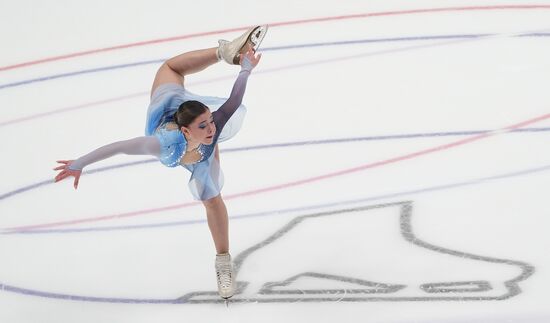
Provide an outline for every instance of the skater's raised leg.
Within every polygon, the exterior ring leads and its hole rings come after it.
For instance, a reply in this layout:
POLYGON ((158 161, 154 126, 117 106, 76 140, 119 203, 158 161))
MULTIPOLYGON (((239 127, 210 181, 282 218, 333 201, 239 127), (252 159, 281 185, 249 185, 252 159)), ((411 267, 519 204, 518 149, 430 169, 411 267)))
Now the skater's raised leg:
POLYGON ((157 72, 152 86, 151 95, 159 85, 167 83, 179 83, 184 84, 184 76, 199 72, 223 59, 230 64, 239 65, 239 55, 244 53, 250 46, 256 51, 269 28, 265 25, 263 26, 256 26, 248 30, 240 36, 232 41, 219 40, 219 47, 198 50, 187 52, 171 58, 164 62, 157 72))
POLYGON ((198 50, 187 52, 171 58, 164 62, 157 72, 157 73, 152 86, 151 95, 159 85, 167 83, 179 83, 183 84, 185 75, 196 73, 203 70, 209 66, 214 64, 219 61, 217 54, 218 49, 215 47, 211 48, 198 50))

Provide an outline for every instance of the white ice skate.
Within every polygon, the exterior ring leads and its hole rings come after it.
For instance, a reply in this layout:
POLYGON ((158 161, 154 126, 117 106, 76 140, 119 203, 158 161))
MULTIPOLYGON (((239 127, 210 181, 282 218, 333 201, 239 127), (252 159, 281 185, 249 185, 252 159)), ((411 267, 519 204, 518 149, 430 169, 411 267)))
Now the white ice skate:
POLYGON ((234 65, 239 65, 239 56, 241 52, 248 42, 251 44, 254 51, 257 51, 262 41, 266 34, 268 29, 267 25, 253 27, 248 30, 239 37, 232 41, 222 40, 218 40, 219 46, 217 51, 218 59, 222 59, 228 63, 234 65))
POLYGON ((218 290, 219 295, 223 298, 227 299, 233 296, 234 292, 233 280, 234 280, 233 268, 230 255, 226 253, 227 254, 222 254, 216 255, 215 267, 216 271, 218 290))

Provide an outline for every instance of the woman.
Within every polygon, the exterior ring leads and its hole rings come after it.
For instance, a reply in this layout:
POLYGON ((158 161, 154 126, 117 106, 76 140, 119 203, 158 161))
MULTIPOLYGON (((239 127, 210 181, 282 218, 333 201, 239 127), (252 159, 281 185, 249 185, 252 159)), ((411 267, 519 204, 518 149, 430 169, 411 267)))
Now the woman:
POLYGON ((145 136, 117 142, 101 147, 76 160, 62 160, 57 162, 63 164, 53 169, 60 172, 55 178, 55 183, 70 176, 74 177, 74 188, 77 189, 82 170, 85 166, 120 153, 132 155, 151 155, 156 157, 167 167, 183 166, 192 173, 189 186, 195 198, 202 201, 206 211, 208 223, 214 242, 217 253, 215 262, 218 290, 221 297, 228 298, 234 294, 233 278, 233 268, 229 252, 228 221, 227 209, 220 194, 223 183, 223 176, 219 164, 219 152, 217 144, 233 137, 240 128, 246 109, 241 103, 245 90, 248 77, 261 58, 261 54, 254 54, 267 32, 267 26, 255 26, 231 42, 220 40, 218 47, 188 52, 167 60, 158 70, 151 91, 151 101, 147 113, 145 136), (228 99, 198 96, 187 91, 184 87, 184 76, 198 72, 223 59, 230 64, 240 65, 241 69, 228 99))

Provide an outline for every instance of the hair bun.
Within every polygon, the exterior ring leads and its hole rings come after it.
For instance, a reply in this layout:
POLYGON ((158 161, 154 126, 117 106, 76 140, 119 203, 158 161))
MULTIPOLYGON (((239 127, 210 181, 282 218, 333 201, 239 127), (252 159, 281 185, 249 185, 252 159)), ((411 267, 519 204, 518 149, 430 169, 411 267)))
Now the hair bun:
POLYGON ((179 128, 183 127, 187 127, 200 115, 209 110, 207 106, 202 103, 198 101, 193 100, 189 100, 184 102, 179 106, 177 111, 174 114, 174 121, 178 126, 179 128))

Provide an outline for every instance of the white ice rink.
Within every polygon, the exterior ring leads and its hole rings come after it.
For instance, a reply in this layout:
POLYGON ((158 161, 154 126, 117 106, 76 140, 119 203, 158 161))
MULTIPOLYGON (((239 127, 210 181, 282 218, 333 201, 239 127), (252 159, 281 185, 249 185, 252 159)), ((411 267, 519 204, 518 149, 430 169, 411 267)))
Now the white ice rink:
MULTIPOLYGON (((0 1, 0 39, 0 151, 2 155, 0 190, 0 323, 197 322, 379 322, 389 323, 550 322, 550 247, 548 194, 550 185, 550 1, 326 1, 300 0, 254 1, 24 1, 0 1), (142 135, 152 79, 163 60, 183 52, 217 45, 218 38, 233 39, 249 25, 268 23, 271 28, 262 46, 263 60, 250 77, 244 101, 249 110, 242 130, 234 139, 219 146, 226 183, 223 192, 230 215, 231 252, 238 270, 239 292, 226 307, 215 294, 214 250, 202 206, 194 201, 187 187, 188 173, 184 168, 168 169, 150 158, 121 155, 90 166, 75 192, 69 180, 53 184, 55 160, 74 159, 106 143, 142 135)), ((239 68, 221 63, 186 79, 187 88, 198 94, 227 97, 239 68)))

